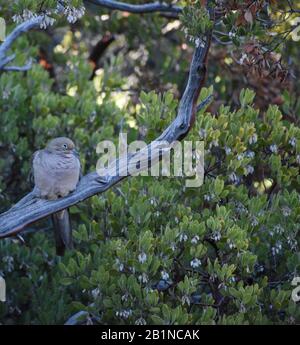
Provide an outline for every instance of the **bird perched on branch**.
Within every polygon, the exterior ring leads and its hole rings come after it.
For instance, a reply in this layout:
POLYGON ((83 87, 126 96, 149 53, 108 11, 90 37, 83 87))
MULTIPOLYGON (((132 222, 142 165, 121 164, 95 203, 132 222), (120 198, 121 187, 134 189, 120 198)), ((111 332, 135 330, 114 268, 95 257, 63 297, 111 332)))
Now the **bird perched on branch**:
MULTIPOLYGON (((65 137, 59 137, 50 141, 44 149, 36 151, 33 156, 33 163, 34 191, 37 196, 44 199, 53 200, 66 196, 76 189, 80 176, 81 167, 79 157, 74 145, 73 141, 65 137)), ((52 215, 55 237, 57 255, 64 255, 65 249, 71 249, 73 245, 72 240, 72 232, 70 224, 68 209, 65 209, 52 215)))

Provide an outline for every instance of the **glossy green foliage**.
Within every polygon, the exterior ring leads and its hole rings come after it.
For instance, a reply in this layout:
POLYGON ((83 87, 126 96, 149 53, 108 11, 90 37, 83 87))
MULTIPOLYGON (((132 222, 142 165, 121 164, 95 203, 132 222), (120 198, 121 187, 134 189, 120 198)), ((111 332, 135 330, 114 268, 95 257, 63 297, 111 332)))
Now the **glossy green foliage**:
MULTIPOLYGON (((285 91, 282 108, 270 104, 265 112, 254 106, 255 92, 244 88, 240 94, 238 108, 226 103, 231 96, 226 87, 230 82, 225 77, 217 88, 218 100, 227 100, 214 113, 208 108, 200 111, 187 140, 203 140, 205 149, 205 182, 200 188, 186 188, 186 178, 149 177, 133 177, 123 181, 101 195, 95 196, 70 208, 74 236, 75 248, 62 258, 56 258, 51 221, 47 219, 30 225, 20 238, 0 239, 0 274, 6 279, 7 301, 0 304, 0 324, 62 324, 78 311, 88 311, 79 321, 83 323, 115 324, 294 324, 300 321, 299 306, 291 299, 293 278, 300 275, 299 231, 300 223, 299 171, 300 159, 300 127, 283 116, 290 107, 293 98, 285 91)), ((120 131, 128 133, 128 142, 139 139, 148 143, 159 135, 175 117, 180 96, 185 84, 191 53, 190 47, 182 48, 183 36, 180 32, 174 37, 171 28, 161 40, 162 28, 168 25, 165 18, 157 16, 125 16, 115 10, 106 20, 107 11, 102 9, 96 16, 86 16, 70 30, 63 18, 57 24, 57 42, 41 31, 22 36, 15 42, 16 64, 23 64, 29 56, 37 56, 40 45, 51 46, 53 53, 51 63, 55 64, 55 79, 37 63, 26 73, 9 72, 0 74, 0 210, 4 211, 31 189, 28 178, 31 155, 52 137, 66 135, 74 140, 79 150, 84 173, 94 171, 98 157, 95 146, 104 139, 117 142, 120 131), (110 31, 117 35, 116 43, 102 60, 95 77, 91 79, 92 67, 87 58, 97 35, 110 31)), ((199 100, 203 100, 214 91, 210 88, 202 90, 199 100)), ((26 8, 36 11, 34 1, 26 1, 26 8)), ((54 6, 55 1, 46 1, 48 7, 54 6)))

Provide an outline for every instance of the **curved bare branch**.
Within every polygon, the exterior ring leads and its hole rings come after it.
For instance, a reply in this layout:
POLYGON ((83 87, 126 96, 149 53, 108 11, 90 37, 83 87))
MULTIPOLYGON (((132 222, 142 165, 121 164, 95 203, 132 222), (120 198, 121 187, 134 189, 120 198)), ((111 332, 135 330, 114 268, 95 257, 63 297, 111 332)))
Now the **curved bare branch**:
MULTIPOLYGON (((124 170, 128 171, 132 160, 128 158, 128 162, 125 166, 122 159, 115 163, 119 166, 118 174, 114 175, 109 172, 105 178, 101 177, 95 172, 89 173, 82 178, 76 190, 67 197, 51 201, 37 198, 34 191, 28 194, 9 210, 0 215, 0 238, 2 238, 14 235, 21 231, 25 226, 78 203, 96 194, 103 193, 118 182, 125 178, 124 174, 124 170)), ((164 142, 172 143, 177 140, 182 140, 188 133, 193 123, 196 111, 207 105, 211 98, 209 97, 197 107, 196 104, 200 90, 204 82, 206 71, 206 60, 211 38, 211 34, 209 34, 205 46, 196 48, 193 57, 190 69, 188 82, 184 93, 179 105, 177 117, 174 120, 158 138, 147 146, 146 150, 153 148, 153 144, 162 148, 159 143, 164 142)), ((146 167, 145 157, 149 157, 142 154, 146 152, 141 151, 136 155, 140 155, 142 166, 146 167)), ((136 161, 137 157, 135 154, 132 158, 136 161)))
POLYGON ((142 4, 131 4, 113 0, 88 0, 88 2, 113 10, 117 10, 140 14, 145 13, 161 12, 179 14, 182 10, 182 8, 177 6, 171 5, 158 1, 152 3, 142 4))
POLYGON ((41 15, 30 19, 20 24, 7 36, 5 40, 0 46, 0 70, 13 71, 11 70, 18 71, 23 71, 29 69, 31 65, 30 61, 26 63, 26 65, 18 67, 16 66, 7 66, 8 63, 12 61, 15 57, 15 54, 7 57, 6 55, 11 46, 16 39, 23 33, 35 28, 38 28, 42 22, 45 17, 41 15))
POLYGON ((205 81, 207 57, 211 41, 212 30, 205 35, 205 45, 196 47, 193 56, 190 68, 188 81, 183 95, 179 105, 177 115, 174 120, 156 140, 152 142, 144 149, 133 155, 127 159, 122 157, 114 162, 104 178, 99 176, 96 172, 89 173, 83 177, 75 191, 66 197, 56 200, 48 200, 37 198, 34 190, 28 194, 9 210, 0 215, 0 239, 17 234, 26 226, 59 211, 76 204, 96 194, 103 193, 117 183, 129 175, 130 167, 138 161, 140 162, 141 169, 147 169, 152 162, 160 159, 160 150, 154 150, 156 157, 150 156, 150 161, 148 152, 153 150, 153 148, 158 148, 163 150, 167 148, 165 143, 170 144, 178 140, 182 140, 188 133, 194 122, 196 112, 205 106, 210 101, 211 97, 209 97, 197 107, 197 100, 201 89, 205 81), (117 167, 117 173, 115 173, 115 167, 117 167))

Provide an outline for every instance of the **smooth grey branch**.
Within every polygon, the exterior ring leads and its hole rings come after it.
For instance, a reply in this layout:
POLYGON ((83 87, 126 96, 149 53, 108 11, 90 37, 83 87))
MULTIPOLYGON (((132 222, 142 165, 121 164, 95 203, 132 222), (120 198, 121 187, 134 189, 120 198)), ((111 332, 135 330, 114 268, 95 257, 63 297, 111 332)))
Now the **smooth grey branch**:
POLYGON ((28 67, 28 64, 24 65, 26 66, 18 67, 14 66, 10 67, 5 67, 6 65, 14 59, 15 55, 12 55, 8 57, 6 55, 11 46, 16 39, 23 33, 35 28, 39 27, 42 22, 44 18, 45 17, 41 15, 30 19, 20 24, 7 36, 5 40, 0 46, 0 70, 7 70, 5 71, 14 70, 20 70, 18 71, 26 70, 26 67, 28 67))
POLYGON ((88 2, 113 10, 117 10, 140 14, 145 13, 161 12, 178 14, 182 12, 182 8, 177 6, 172 5, 157 1, 152 3, 140 4, 131 4, 113 0, 88 0, 88 2))
MULTIPOLYGON (((76 190, 66 197, 56 200, 51 201, 37 198, 34 192, 29 193, 8 211, 0 215, 0 238, 3 238, 14 235, 21 231, 25 226, 78 203, 96 194, 103 193, 117 183, 126 177, 122 174, 108 175, 104 178, 99 176, 95 171, 84 176, 81 180, 76 190)), ((212 97, 210 96, 197 107, 196 104, 200 90, 204 82, 206 71, 205 62, 210 43, 210 37, 204 48, 200 47, 196 47, 190 69, 188 82, 184 93, 179 105, 177 116, 169 126, 156 140, 156 142, 163 141, 171 143, 177 140, 182 140, 188 133, 193 123, 196 112, 206 105, 212 97)), ((124 171, 127 167, 121 166, 119 171, 124 171)), ((147 148, 150 149, 152 143, 150 143, 147 148)))

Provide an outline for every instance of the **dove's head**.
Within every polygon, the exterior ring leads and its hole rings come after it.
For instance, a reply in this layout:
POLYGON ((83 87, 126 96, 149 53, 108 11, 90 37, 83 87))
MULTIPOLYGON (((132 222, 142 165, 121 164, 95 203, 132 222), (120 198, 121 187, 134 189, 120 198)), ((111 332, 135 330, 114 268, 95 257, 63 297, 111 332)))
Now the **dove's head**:
POLYGON ((56 153, 70 153, 75 151, 75 145, 71 139, 64 137, 59 137, 54 139, 53 139, 47 144, 46 149, 51 152, 56 153))

